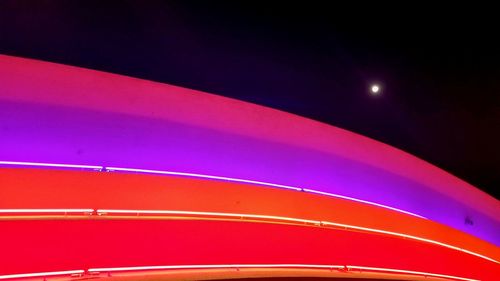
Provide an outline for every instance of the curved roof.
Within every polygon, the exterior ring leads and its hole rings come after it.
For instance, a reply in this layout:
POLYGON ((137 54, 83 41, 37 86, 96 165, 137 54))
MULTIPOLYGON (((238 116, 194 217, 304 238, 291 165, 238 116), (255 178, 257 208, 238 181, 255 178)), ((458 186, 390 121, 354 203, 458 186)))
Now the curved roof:
POLYGON ((295 115, 245 102, 175 86, 70 66, 0 55, 0 115, 2 135, 0 142, 0 161, 58 163, 180 172, 219 176, 264 182, 327 193, 372 202, 418 215, 471 234, 500 246, 500 206, 499 201, 452 175, 403 151, 349 131, 295 115))

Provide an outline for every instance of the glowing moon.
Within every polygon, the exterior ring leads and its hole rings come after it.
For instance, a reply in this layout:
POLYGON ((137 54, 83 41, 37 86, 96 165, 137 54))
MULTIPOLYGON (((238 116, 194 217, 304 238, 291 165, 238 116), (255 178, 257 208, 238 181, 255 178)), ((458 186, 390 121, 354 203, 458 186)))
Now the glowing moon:
POLYGON ((380 93, 380 89, 381 90, 379 85, 375 84, 371 86, 370 90, 372 94, 376 95, 380 93))

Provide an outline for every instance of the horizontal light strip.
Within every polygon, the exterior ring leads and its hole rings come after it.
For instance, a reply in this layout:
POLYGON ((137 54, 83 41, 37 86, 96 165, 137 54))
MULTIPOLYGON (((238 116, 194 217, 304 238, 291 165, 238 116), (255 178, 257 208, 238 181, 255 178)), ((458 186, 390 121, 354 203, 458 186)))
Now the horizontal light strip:
POLYGON ((394 232, 376 229, 357 226, 345 224, 329 222, 327 221, 321 221, 322 226, 323 225, 327 225, 344 228, 359 230, 363 231, 374 232, 384 234, 401 237, 408 238, 416 240, 430 243, 435 244, 456 250, 462 251, 462 249, 458 247, 452 246, 447 244, 432 240, 415 236, 394 232))
POLYGON ((500 263, 500 262, 492 258, 470 251, 454 246, 433 240, 411 235, 396 232, 388 231, 377 229, 363 227, 351 225, 336 223, 325 221, 321 221, 321 225, 328 225, 347 228, 352 229, 378 233, 396 236, 420 241, 429 243, 464 252, 468 254, 476 256, 496 263, 500 263))
POLYGON ((479 280, 460 277, 448 275, 439 274, 424 272, 415 271, 403 270, 396 269, 382 268, 374 267, 354 266, 347 266, 349 269, 373 271, 382 272, 402 273, 418 275, 437 277, 442 278, 446 278, 459 280, 470 281, 479 281, 479 280))
POLYGON ((362 203, 376 206, 384 208, 403 213, 421 218, 426 219, 428 218, 426 218, 417 214, 406 211, 396 208, 380 204, 373 202, 346 196, 330 193, 315 190, 309 189, 304 189, 304 191, 333 197, 349 200, 362 203))
POLYGON ((199 178, 245 183, 281 188, 292 190, 309 192, 353 201, 372 205, 384 208, 403 213, 425 219, 427 218, 417 214, 381 204, 373 202, 346 196, 331 193, 285 185, 266 182, 243 179, 227 177, 209 175, 193 173, 167 171, 143 169, 112 167, 84 165, 60 164, 48 163, 26 162, 0 161, 0 165, 32 166, 49 167, 78 168, 85 169, 128 172, 145 173, 169 175, 181 176, 199 178))
POLYGON ((340 195, 336 194, 318 191, 311 189, 306 189, 285 185, 271 183, 265 182, 242 179, 209 175, 193 173, 189 173, 168 171, 153 170, 141 169, 127 168, 111 167, 106 167, 106 170, 111 171, 119 171, 130 172, 145 173, 158 174, 171 175, 191 177, 200 178, 221 180, 234 182, 247 183, 259 185, 275 187, 289 189, 298 191, 302 191, 324 195, 353 201, 372 205, 384 208, 403 213, 421 218, 426 219, 425 217, 406 211, 396 208, 373 202, 340 195))
POLYGON ((63 214, 72 213, 90 213, 94 212, 94 209, 0 209, 0 214, 4 214, 29 213, 59 213, 63 214))
POLYGON ((40 277, 52 276, 65 275, 82 274, 86 271, 82 270, 71 270, 67 271, 60 271, 46 272, 34 273, 18 274, 4 275, 0 275, 0 280, 9 279, 21 278, 40 277))
POLYGON ((370 232, 406 238, 433 244, 459 251, 485 259, 496 263, 500 262, 492 258, 467 250, 454 246, 433 240, 416 236, 395 232, 340 223, 326 221, 303 219, 279 216, 233 213, 211 212, 186 211, 168 210, 130 210, 108 209, 27 209, 0 209, 0 215, 11 214, 44 214, 48 213, 53 214, 89 214, 96 213, 101 216, 110 214, 140 215, 176 215, 199 216, 207 216, 229 218, 267 220, 276 220, 304 224, 311 224, 321 226, 331 226, 340 228, 370 232))
POLYGON ((45 167, 52 167, 69 168, 88 169, 99 170, 103 169, 103 166, 83 165, 64 164, 46 163, 28 162, 24 162, 4 161, 0 161, 0 165, 5 165, 26 166, 33 166, 38 167, 36 166, 45 167))
POLYGON ((233 213, 204 212, 188 211, 178 211, 162 210, 158 211, 152 210, 119 210, 103 209, 99 209, 96 211, 98 215, 113 214, 132 214, 136 215, 139 214, 162 215, 174 215, 209 216, 237 218, 261 219, 265 219, 287 221, 305 223, 320 225, 321 222, 316 220, 312 220, 292 218, 279 216, 260 215, 233 213))
MULTIPOLYGON (((93 268, 87 269, 89 273, 109 272, 130 271, 163 270, 196 269, 210 269, 233 268, 307 268, 330 269, 338 269, 374 271, 379 272, 399 273, 444 278, 467 281, 479 281, 479 280, 448 275, 425 272, 413 271, 396 269, 382 268, 376 267, 332 265, 299 264, 228 264, 226 265, 189 265, 167 266, 149 266, 127 267, 99 268, 93 268)), ((72 270, 68 271, 60 271, 35 273, 0 275, 0 280, 10 279, 40 277, 80 274, 84 274, 85 270, 72 270)))
POLYGON ((200 178, 212 179, 235 182, 246 183, 282 188, 300 191, 303 189, 296 187, 272 183, 250 180, 242 179, 227 177, 208 175, 202 174, 179 172, 154 170, 140 169, 126 168, 110 167, 106 167, 106 170, 111 171, 122 171, 129 172, 146 173, 159 174, 181 176, 200 178))
MULTIPOLYGON (((318 194, 344 199, 377 206, 389 209, 425 219, 426 218, 416 214, 399 209, 368 201, 345 196, 320 191, 264 182, 233 178, 191 173, 177 172, 154 170, 125 168, 113 167, 107 167, 107 171, 119 171, 143 173, 161 174, 213 179, 269 186, 308 192, 318 194)), ((458 250, 498 263, 499 262, 491 258, 470 251, 446 244, 432 240, 394 232, 367 228, 330 222, 307 220, 272 216, 256 215, 234 214, 230 215, 228 214, 224 216, 256 218, 263 219, 274 219, 315 224, 322 223, 322 224, 361 230, 393 235, 431 243, 458 250)), ((105 166, 78 165, 28 162, 0 161, 0 165, 17 165, 32 166, 55 167, 77 168, 94 169, 103 170, 105 166)), ((93 209, 3 209, 0 213, 31 213, 35 212, 42 213, 77 213, 81 212, 84 213, 93 212, 93 209)), ((158 212, 165 212, 162 214, 183 214, 198 215, 205 213, 204 215, 211 215, 216 216, 225 213, 193 212, 168 211, 120 210, 128 213, 135 212, 149 212, 159 214, 158 212)), ((103 211, 112 211, 110 210, 100 210, 103 211)), ((115 214, 117 210, 113 210, 115 214)))
POLYGON ((304 264, 228 264, 224 265, 189 265, 167 266, 150 266, 128 267, 100 268, 92 268, 87 271, 90 273, 109 272, 130 271, 157 270, 168 270, 191 269, 210 269, 233 268, 305 268, 328 269, 336 269, 340 270, 344 269, 349 270, 360 270, 380 272, 396 273, 416 275, 437 277, 457 280, 472 281, 479 281, 479 280, 448 275, 438 274, 433 273, 384 268, 373 267, 355 266, 345 265, 347 266, 339 265, 326 265, 304 264))
POLYGON ((232 268, 291 268, 289 267, 307 268, 337 269, 345 268, 344 266, 338 265, 324 265, 302 264, 228 264, 226 265, 189 265, 167 266, 151 266, 129 267, 102 268, 92 268, 87 271, 90 272, 105 272, 128 271, 157 270, 187 269, 209 269, 232 268))
POLYGON ((97 209, 96 212, 99 215, 114 214, 121 214, 138 215, 142 214, 149 215, 181 215, 204 216, 209 216, 231 218, 263 219, 277 220, 300 223, 306 223, 325 226, 331 226, 353 230, 357 230, 383 234, 411 239, 429 243, 460 251, 488 260, 496 263, 500 263, 496 260, 483 255, 454 246, 433 240, 396 232, 358 226, 331 222, 327 221, 311 220, 294 218, 279 216, 258 215, 250 214, 229 213, 213 212, 178 211, 172 210, 124 210, 102 209, 97 209))

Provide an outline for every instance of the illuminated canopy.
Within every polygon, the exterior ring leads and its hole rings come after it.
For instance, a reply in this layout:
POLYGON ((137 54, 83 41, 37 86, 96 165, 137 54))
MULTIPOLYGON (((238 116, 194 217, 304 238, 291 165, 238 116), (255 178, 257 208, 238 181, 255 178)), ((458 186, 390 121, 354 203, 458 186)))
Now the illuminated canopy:
POLYGON ((252 277, 256 270, 286 276, 312 275, 338 277, 360 276, 366 278, 425 278, 448 278, 456 280, 491 280, 500 275, 500 204, 497 200, 446 172, 398 149, 342 129, 284 112, 236 100, 174 86, 80 68, 0 55, 0 166, 0 212, 1 236, 0 279, 30 277, 18 274, 39 273, 43 275, 112 277, 133 272, 177 272, 217 270, 224 278, 237 276, 233 268, 242 268, 252 277))

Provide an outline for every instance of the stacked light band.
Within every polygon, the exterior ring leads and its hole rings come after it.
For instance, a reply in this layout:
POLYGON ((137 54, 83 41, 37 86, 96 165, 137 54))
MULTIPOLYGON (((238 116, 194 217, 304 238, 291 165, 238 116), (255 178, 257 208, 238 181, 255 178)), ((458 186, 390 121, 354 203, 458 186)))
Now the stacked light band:
POLYGON ((500 274, 500 205, 498 201, 457 178, 405 152, 353 133, 291 114, 243 102, 183 88, 96 71, 0 55, 0 117, 2 127, 0 144, 0 279, 43 279, 130 278, 141 279, 148 275, 167 278, 203 279, 206 274, 220 274, 221 278, 268 276, 273 277, 309 276, 339 278, 421 280, 495 280, 500 274))

